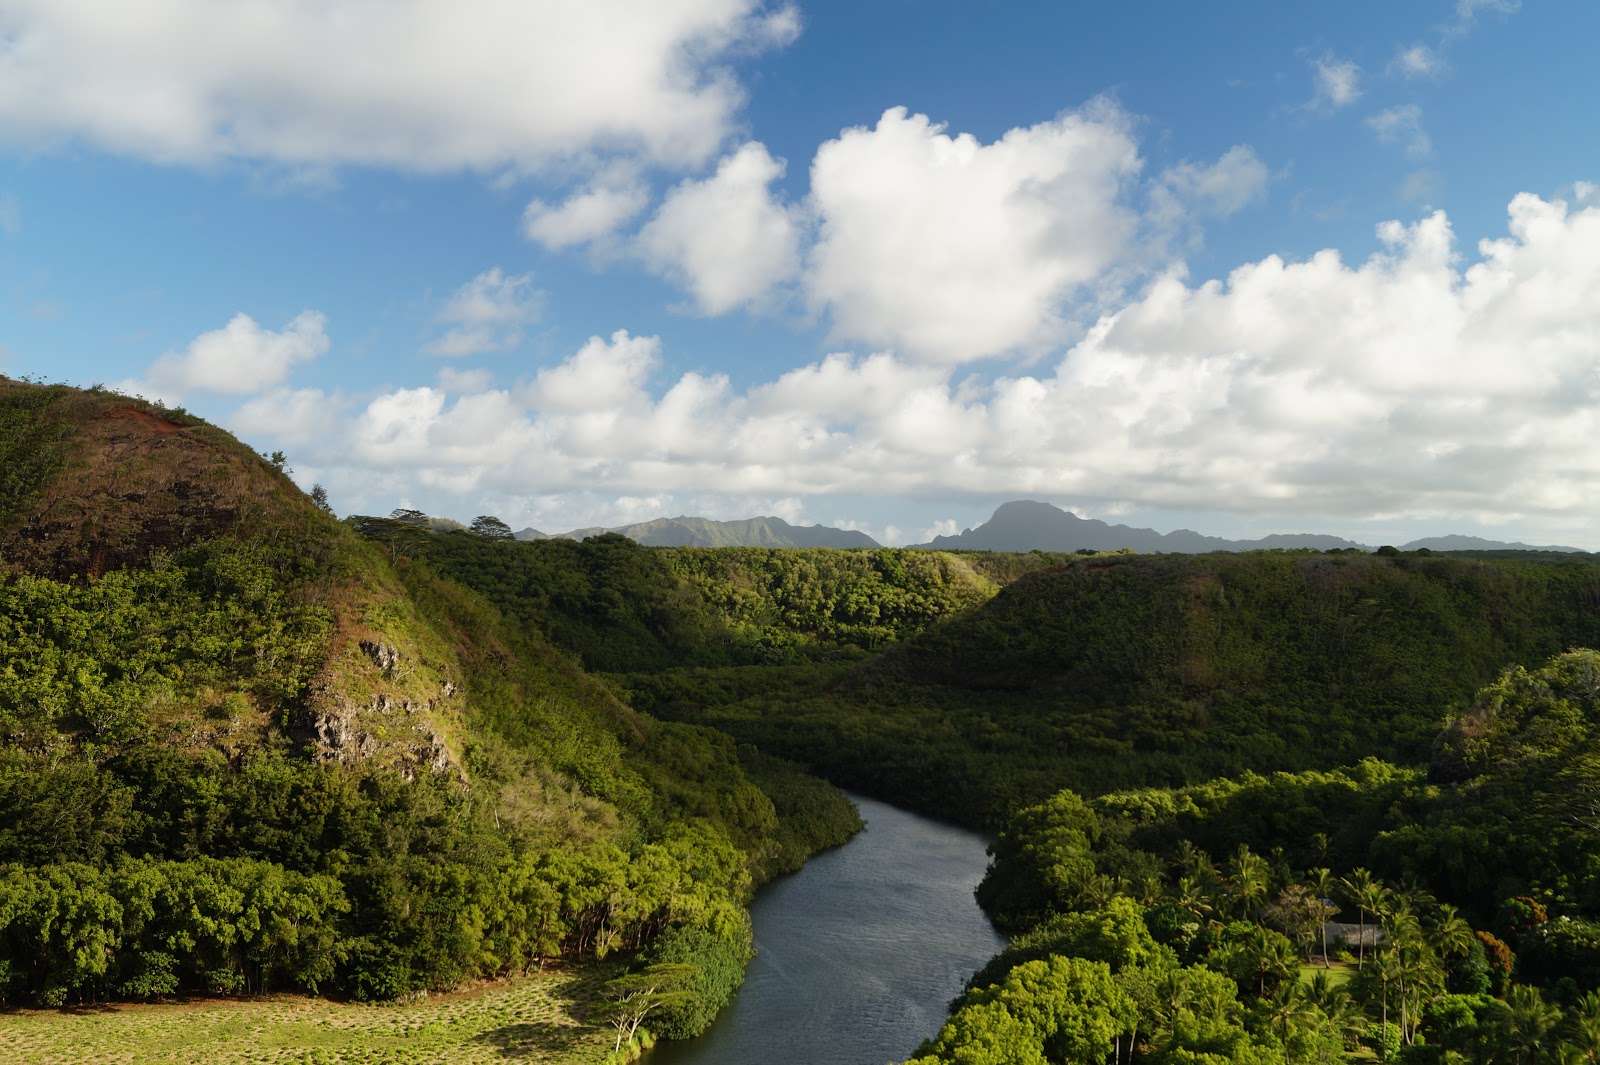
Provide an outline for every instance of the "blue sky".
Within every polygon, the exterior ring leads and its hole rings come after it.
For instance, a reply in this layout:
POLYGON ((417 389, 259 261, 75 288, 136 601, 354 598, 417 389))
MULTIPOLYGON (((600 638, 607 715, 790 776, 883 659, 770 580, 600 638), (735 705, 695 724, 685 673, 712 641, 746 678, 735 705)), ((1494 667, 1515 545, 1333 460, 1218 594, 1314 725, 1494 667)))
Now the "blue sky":
POLYGON ((616 0, 439 3, 15 0, 0 6, 0 372, 121 388, 184 406, 289 459, 303 483, 322 482, 341 514, 413 506, 463 519, 484 512, 549 531, 683 513, 847 524, 897 544, 976 524, 1005 499, 1040 497, 1088 516, 1229 535, 1327 530, 1378 544, 1446 530, 1600 548, 1592 517, 1600 503, 1600 149, 1587 133, 1600 7, 1487 0, 1322 5, 616 0))

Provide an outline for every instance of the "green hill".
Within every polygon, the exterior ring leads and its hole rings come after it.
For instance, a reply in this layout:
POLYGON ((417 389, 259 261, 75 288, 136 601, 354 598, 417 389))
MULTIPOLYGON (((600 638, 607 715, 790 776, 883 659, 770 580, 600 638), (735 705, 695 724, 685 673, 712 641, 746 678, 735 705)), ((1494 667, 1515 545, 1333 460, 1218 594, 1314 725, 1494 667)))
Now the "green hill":
POLYGON ((1067 786, 1091 794, 1127 787, 1180 784, 1245 770, 1328 768, 1372 755, 1403 761, 1422 761, 1444 715, 1508 665, 1600 641, 1600 565, 1586 558, 1486 559, 1304 552, 1080 557, 1013 582, 984 604, 943 621, 840 674, 777 692, 717 685, 704 676, 705 697, 683 676, 629 677, 638 705, 677 719, 712 724, 773 752, 806 762, 837 782, 968 823, 996 825, 1011 811, 1067 786))
POLYGON ((533 628, 507 621, 490 602, 403 553, 371 543, 318 509, 270 462, 196 418, 114 394, 0 381, 0 999, 48 1004, 199 991, 299 989, 377 999, 522 969, 551 957, 594 958, 670 936, 696 944, 708 967, 743 958, 749 931, 743 907, 755 882, 848 835, 858 822, 841 795, 784 763, 736 748, 727 736, 638 714, 533 628))

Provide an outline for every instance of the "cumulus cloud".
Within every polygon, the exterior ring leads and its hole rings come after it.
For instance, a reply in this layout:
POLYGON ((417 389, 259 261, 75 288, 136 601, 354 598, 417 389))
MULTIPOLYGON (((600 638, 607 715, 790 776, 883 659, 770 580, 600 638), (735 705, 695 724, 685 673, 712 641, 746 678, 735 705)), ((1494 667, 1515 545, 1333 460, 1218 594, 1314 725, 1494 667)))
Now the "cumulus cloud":
POLYGON ((785 163, 772 157, 760 142, 749 142, 721 161, 714 175, 702 180, 686 181, 670 191, 657 214, 639 233, 638 249, 645 261, 657 272, 682 283, 694 297, 700 312, 716 315, 760 302, 773 287, 794 277, 799 268, 801 231, 798 211, 778 201, 771 185, 784 174, 785 163))
POLYGON ((194 339, 183 353, 169 352, 160 357, 147 373, 147 382, 156 394, 166 397, 184 396, 197 392, 238 395, 257 392, 283 382, 296 364, 310 361, 325 353, 329 347, 324 314, 308 310, 294 317, 281 332, 263 328, 247 314, 238 313, 222 328, 205 333, 194 339))
POLYGON ((296 0, 286 3, 217 4, 206 0, 167 0, 158 4, 107 4, 99 0, 15 0, 0 7, 0 38, 6 41, 6 62, 0 65, 0 137, 33 147, 75 143, 162 162, 205 163, 221 159, 267 160, 296 167, 351 164, 392 166, 420 171, 534 169, 601 150, 672 165, 700 163, 724 141, 743 94, 726 67, 734 59, 791 41, 799 29, 795 11, 754 0, 586 0, 582 3, 476 0, 467 18, 459 5, 428 0, 296 0))
POLYGON ((553 251, 600 241, 611 236, 621 227, 640 214, 648 204, 649 194, 642 184, 630 177, 622 180, 598 180, 572 194, 560 204, 552 205, 538 199, 531 201, 523 214, 523 229, 525 236, 553 251))
POLYGON ((1336 58, 1332 53, 1325 53, 1312 61, 1314 94, 1311 104, 1315 107, 1337 109, 1351 104, 1363 94, 1360 85, 1362 70, 1354 61, 1336 58))
POLYGON ((1444 61, 1436 50, 1425 44, 1417 44, 1400 50, 1389 64, 1389 72, 1408 78, 1432 77, 1440 73, 1445 67, 1444 61))
POLYGON ((453 294, 439 314, 439 319, 449 327, 445 333, 424 348, 428 354, 455 357, 505 350, 522 342, 522 327, 538 319, 543 294, 533 287, 531 274, 507 275, 497 266, 470 280, 453 294))
POLYGON ((927 117, 898 107, 885 112, 874 129, 852 128, 818 149, 811 170, 811 198, 821 229, 806 266, 805 285, 812 307, 829 312, 836 335, 936 362, 953 363, 1015 350, 1039 350, 1066 335, 1062 306, 1068 296, 1096 282, 1127 253, 1138 219, 1121 198, 1141 166, 1128 117, 1113 105, 1102 100, 1048 122, 1013 130, 987 145, 969 134, 951 135, 927 117))
POLYGON ((1431 140, 1423 127, 1421 109, 1417 105, 1408 104, 1388 108, 1370 117, 1367 122, 1382 143, 1400 145, 1407 155, 1415 159, 1427 158, 1432 152, 1431 140))
POLYGON ((1054 366, 1040 372, 976 382, 945 367, 890 354, 836 354, 753 387, 737 390, 725 377, 689 374, 655 385, 660 342, 622 332, 598 339, 518 386, 452 396, 435 388, 402 389, 370 398, 342 437, 317 440, 303 462, 348 470, 350 482, 407 484, 445 498, 492 496, 550 509, 554 500, 599 492, 642 499, 716 494, 739 498, 1027 496, 1118 501, 1138 507, 1345 518, 1582 519, 1600 472, 1600 209, 1523 194, 1510 204, 1508 231, 1464 256, 1443 213, 1378 227, 1384 250, 1356 265, 1327 250, 1295 263, 1271 256, 1199 285, 1168 276, 1098 323, 1054 366))
POLYGON ((1225 218, 1236 213, 1264 194, 1268 180, 1267 168, 1248 145, 1235 145, 1213 164, 1204 165, 1186 161, 1165 171, 1157 183, 1177 198, 1202 214, 1225 218))
POLYGON ((1264 196, 1269 180, 1269 171, 1249 146, 1239 145, 1228 150, 1214 163, 1202 164, 1187 160, 1165 170, 1152 181, 1143 223, 1146 260, 1161 263, 1174 257, 1177 252, 1200 243, 1199 221, 1209 218, 1227 218, 1264 196))

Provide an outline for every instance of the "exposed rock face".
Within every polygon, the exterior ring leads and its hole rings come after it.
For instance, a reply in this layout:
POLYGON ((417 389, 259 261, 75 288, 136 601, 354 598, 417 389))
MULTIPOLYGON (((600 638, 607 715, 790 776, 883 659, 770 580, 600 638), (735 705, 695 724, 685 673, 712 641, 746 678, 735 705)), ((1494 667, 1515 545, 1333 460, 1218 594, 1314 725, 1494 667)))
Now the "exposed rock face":
MULTIPOLYGON (((437 696, 420 701, 380 691, 361 703, 325 685, 318 685, 307 705, 308 738, 315 760, 351 765, 378 758, 410 778, 418 769, 441 773, 459 771, 444 737, 433 724, 436 716, 460 691, 455 683, 447 679, 440 683, 437 696)), ((377 640, 361 640, 358 647, 383 679, 393 681, 411 676, 413 671, 404 665, 404 657, 396 646, 377 640)))
POLYGON ((399 667, 400 657, 400 652, 392 645, 376 641, 363 640, 359 644, 360 649, 377 665, 385 677, 393 677, 399 667))

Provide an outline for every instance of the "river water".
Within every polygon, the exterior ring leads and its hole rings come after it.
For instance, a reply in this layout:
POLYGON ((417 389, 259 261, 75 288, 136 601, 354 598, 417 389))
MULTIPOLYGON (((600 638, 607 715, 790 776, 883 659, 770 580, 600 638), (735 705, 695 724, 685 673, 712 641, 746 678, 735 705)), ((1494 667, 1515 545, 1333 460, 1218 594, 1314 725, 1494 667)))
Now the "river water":
POLYGON ((873 1065, 903 1061, 945 1021, 948 1002, 960 992, 966 979, 1005 944, 973 901, 973 891, 986 868, 985 840, 978 835, 854 795, 868 827, 846 845, 815 857, 799 872, 766 886, 751 907, 757 957, 750 963, 745 984, 709 1032, 694 1041, 664 1041, 644 1059, 644 1065, 873 1065))

